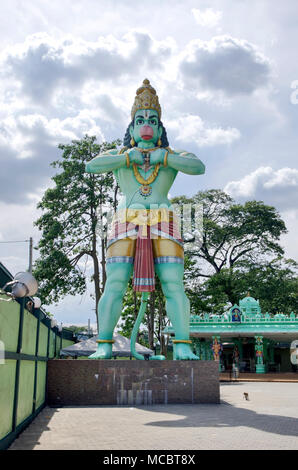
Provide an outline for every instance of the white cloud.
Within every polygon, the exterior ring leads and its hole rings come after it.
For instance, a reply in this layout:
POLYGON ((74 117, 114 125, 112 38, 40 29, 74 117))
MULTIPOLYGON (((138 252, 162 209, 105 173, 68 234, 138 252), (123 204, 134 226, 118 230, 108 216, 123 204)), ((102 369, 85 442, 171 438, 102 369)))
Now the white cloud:
MULTIPOLYGON (((40 215, 40 211, 36 209, 36 202, 25 205, 17 204, 7 204, 0 201, 1 227, 1 241, 22 241, 29 240, 30 236, 32 236, 34 240, 34 246, 40 238, 39 230, 33 226, 33 220, 36 220, 40 215)), ((0 244, 0 258, 7 268, 13 275, 17 272, 28 268, 29 244, 27 241, 22 243, 18 243, 0 244)), ((36 252, 34 249, 33 255, 35 258, 36 252)))
POLYGON ((236 181, 232 181, 227 184, 224 189, 228 193, 235 197, 254 197, 258 186, 264 179, 268 178, 268 176, 272 175, 273 170, 269 167, 261 167, 256 170, 248 175, 245 176, 241 179, 236 181))
POLYGON ((286 250, 286 256, 291 258, 297 261, 298 259, 298 246, 297 242, 298 224, 298 209, 291 209, 283 212, 282 216, 287 228, 288 233, 281 237, 281 242, 286 250))
POLYGON ((262 200, 267 204, 276 207, 285 223, 288 231, 288 233, 281 236, 281 245, 285 248, 286 256, 294 259, 298 259, 297 231, 298 233, 298 212, 297 208, 298 194, 298 170, 293 168, 283 168, 276 170, 269 167, 261 167, 239 180, 230 182, 225 186, 224 190, 234 198, 241 201, 250 200, 262 200))
POLYGON ((100 110, 81 109, 76 115, 67 117, 65 119, 49 118, 39 113, 21 114, 10 116, 3 120, 0 129, 0 159, 1 163, 0 182, 0 201, 5 201, 9 203, 19 201, 25 205, 39 189, 46 184, 53 173, 50 163, 58 158, 61 153, 57 148, 59 143, 68 143, 73 140, 82 138, 85 134, 97 136, 99 142, 105 140, 105 136, 99 124, 99 117, 100 110))
POLYGON ((96 123, 97 114, 87 109, 83 109, 75 116, 66 118, 62 120, 58 118, 48 119, 44 116, 39 114, 35 114, 21 115, 18 120, 19 125, 21 126, 23 130, 30 131, 41 129, 52 139, 52 144, 56 146, 59 142, 67 140, 68 141, 80 138, 85 134, 93 135, 97 135, 100 140, 104 140, 104 136, 100 128, 96 123))
POLYGON ((229 127, 225 129, 221 127, 208 127, 199 116, 189 115, 182 116, 175 120, 168 121, 166 124, 167 128, 176 132, 175 137, 177 141, 188 142, 188 143, 193 141, 200 147, 209 147, 219 145, 227 145, 240 138, 240 133, 238 129, 229 127))
POLYGON ((252 198, 264 201, 282 210, 288 210, 292 208, 297 208, 298 194, 298 170, 293 168, 283 168, 275 170, 268 166, 269 167, 259 167, 258 169, 238 180, 229 182, 223 189, 233 197, 242 199, 252 198))
POLYGON ((26 158, 32 156, 32 154, 28 147, 31 141, 30 137, 22 132, 18 127, 17 120, 14 116, 10 114, 1 121, 0 128, 0 148, 6 147, 13 151, 18 158, 26 158))
POLYGON ((196 91, 204 88, 222 91, 229 95, 246 94, 250 94, 255 90, 266 85, 269 81, 270 69, 270 62, 261 52, 256 46, 245 40, 238 39, 228 35, 216 36, 208 41, 203 41, 199 39, 195 39, 188 44, 182 55, 180 66, 180 76, 186 88, 190 88, 196 91))
POLYGON ((171 38, 161 41, 154 40, 149 34, 138 31, 131 31, 125 35, 120 40, 111 35, 99 37, 96 41, 87 41, 77 37, 69 36, 57 39, 47 34, 41 33, 31 35, 22 43, 7 47, 1 54, 1 64, 6 76, 16 78, 21 84, 22 93, 34 103, 39 105, 51 102, 56 89, 71 89, 72 93, 77 92, 88 80, 107 81, 112 79, 114 83, 124 78, 135 76, 143 70, 162 68, 165 61, 171 57, 174 42, 171 38))
POLYGON ((221 11, 213 10, 212 8, 208 8, 204 10, 194 8, 191 10, 197 23, 201 26, 206 27, 215 27, 220 21, 222 17, 222 13, 221 11))
POLYGON ((298 188, 298 170, 296 169, 286 168, 282 168, 273 173, 272 178, 269 180, 265 182, 264 186, 266 189, 283 188, 288 188, 293 187, 298 188))
POLYGON ((86 134, 95 135, 99 141, 115 139, 122 136, 129 121, 129 111, 136 89, 142 83, 139 79, 130 84, 131 77, 142 74, 142 79, 146 77, 149 64, 151 72, 162 69, 162 64, 170 58, 175 47, 175 42, 169 38, 159 41, 152 38, 148 33, 131 30, 119 39, 112 35, 102 36, 93 41, 71 36, 62 36, 56 37, 43 33, 34 34, 27 37, 24 42, 11 45, 2 50, 0 58, 1 70, 0 81, 3 91, 0 98, 0 156, 2 168, 0 175, 0 200, 10 202, 22 201, 26 204, 32 193, 31 174, 35 175, 34 181, 43 186, 52 174, 50 162, 56 159, 60 153, 57 149, 58 144, 81 138, 86 134))

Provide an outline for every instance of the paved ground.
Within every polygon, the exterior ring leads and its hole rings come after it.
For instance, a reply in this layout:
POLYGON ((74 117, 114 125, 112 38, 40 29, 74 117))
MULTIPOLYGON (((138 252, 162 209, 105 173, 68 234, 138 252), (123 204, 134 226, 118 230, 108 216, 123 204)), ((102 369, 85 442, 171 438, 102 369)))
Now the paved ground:
POLYGON ((10 450, 25 449, 75 449, 134 450, 143 449, 153 450, 217 449, 298 449, 298 408, 297 403, 298 383, 239 383, 221 384, 221 405, 160 405, 149 407, 85 407, 45 408, 25 431, 11 444, 10 450), (243 399, 243 392, 249 393, 249 402, 243 399))
POLYGON ((277 373, 272 373, 260 374, 245 372, 239 374, 239 379, 234 379, 231 371, 220 373, 220 380, 225 381, 256 382, 298 382, 298 373, 285 372, 277 373))

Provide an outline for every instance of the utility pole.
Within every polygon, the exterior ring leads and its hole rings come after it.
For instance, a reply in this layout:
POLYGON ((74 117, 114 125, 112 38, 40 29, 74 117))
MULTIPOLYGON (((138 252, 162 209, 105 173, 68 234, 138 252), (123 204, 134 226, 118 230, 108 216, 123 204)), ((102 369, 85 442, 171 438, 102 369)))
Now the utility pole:
POLYGON ((3 243, 25 243, 29 242, 29 260, 28 273, 29 271, 32 275, 32 268, 33 250, 33 239, 31 236, 29 240, 5 241, 0 241, 1 245, 3 243))
POLYGON ((29 270, 28 270, 32 275, 32 267, 33 251, 33 239, 34 238, 30 237, 29 242, 29 270))

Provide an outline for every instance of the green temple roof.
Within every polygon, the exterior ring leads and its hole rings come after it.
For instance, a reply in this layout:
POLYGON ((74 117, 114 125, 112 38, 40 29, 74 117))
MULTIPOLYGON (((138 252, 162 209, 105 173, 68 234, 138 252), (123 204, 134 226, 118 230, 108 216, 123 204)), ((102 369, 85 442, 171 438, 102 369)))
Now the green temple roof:
MULTIPOLYGON (((260 335, 286 341, 291 341, 298 337, 298 318, 293 311, 290 315, 278 314, 273 315, 268 313, 262 314, 259 301, 248 295, 239 301, 239 305, 235 304, 230 310, 222 315, 209 314, 205 313, 190 316, 190 336, 205 337, 212 335, 220 335, 228 337, 239 336, 249 336, 260 335)), ((164 333, 173 335, 175 330, 169 325, 164 331, 164 333)))

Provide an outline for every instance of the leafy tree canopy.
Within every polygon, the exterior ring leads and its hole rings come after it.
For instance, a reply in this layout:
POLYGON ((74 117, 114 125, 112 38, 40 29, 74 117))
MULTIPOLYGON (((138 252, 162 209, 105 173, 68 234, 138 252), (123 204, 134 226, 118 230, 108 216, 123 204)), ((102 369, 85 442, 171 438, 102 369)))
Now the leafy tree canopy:
MULTIPOLYGON (((266 205, 261 201, 249 201, 243 204, 238 204, 227 194, 220 190, 199 191, 192 199, 182 196, 171 199, 174 204, 190 204, 193 208, 197 205, 201 205, 203 213, 203 232, 189 250, 185 244, 185 249, 191 256, 204 261, 217 273, 223 268, 233 268, 238 261, 245 258, 255 262, 265 255, 283 255, 283 250, 278 242, 281 235, 286 232, 285 224, 274 207, 266 205)), ((200 275, 209 277, 211 275, 201 272, 200 275)))
MULTIPOLYGON (((85 172, 85 163, 104 151, 120 145, 120 141, 98 144, 95 136, 86 136, 82 139, 73 141, 69 144, 60 144, 59 148, 62 152, 61 158, 51 164, 58 172, 52 179, 53 187, 47 189, 38 207, 42 212, 42 216, 34 223, 42 231, 42 236, 38 245, 40 256, 37 260, 34 267, 34 274, 40 283, 39 294, 44 304, 56 302, 67 294, 75 295, 84 293, 86 289, 86 276, 81 264, 83 260, 87 262, 87 257, 91 258, 93 265, 96 305, 101 294, 100 281, 100 269, 98 255, 100 241, 104 250, 104 239, 100 240, 96 231, 99 215, 104 218, 107 210, 112 210, 115 202, 116 185, 112 173, 100 175, 89 174, 85 172)), ((102 282, 105 274, 103 263, 102 268, 102 282)))
POLYGON ((289 304, 288 299, 293 297, 289 290, 293 289, 296 275, 293 262, 283 260, 282 256, 284 251, 279 242, 280 236, 286 232, 285 224, 274 207, 266 205, 261 201, 249 201, 243 204, 236 203, 229 195, 220 190, 199 191, 193 198, 182 196, 172 199, 173 204, 190 204, 195 217, 194 207, 200 205, 203 217, 203 230, 199 234, 193 229, 193 239, 191 243, 185 242, 186 259, 185 268, 186 289, 191 302, 192 312, 211 311, 222 312, 227 306, 238 302, 241 297, 254 288, 254 296, 264 299, 263 306, 266 310, 288 308, 289 304), (277 290, 273 283, 279 283, 279 291, 283 289, 284 293, 279 295, 280 304, 278 308, 277 290), (270 283, 271 294, 267 291, 270 283), (269 308, 270 299, 274 304, 269 308), (273 302, 273 292, 276 298, 273 302), (267 283, 266 288, 260 289, 267 283))

